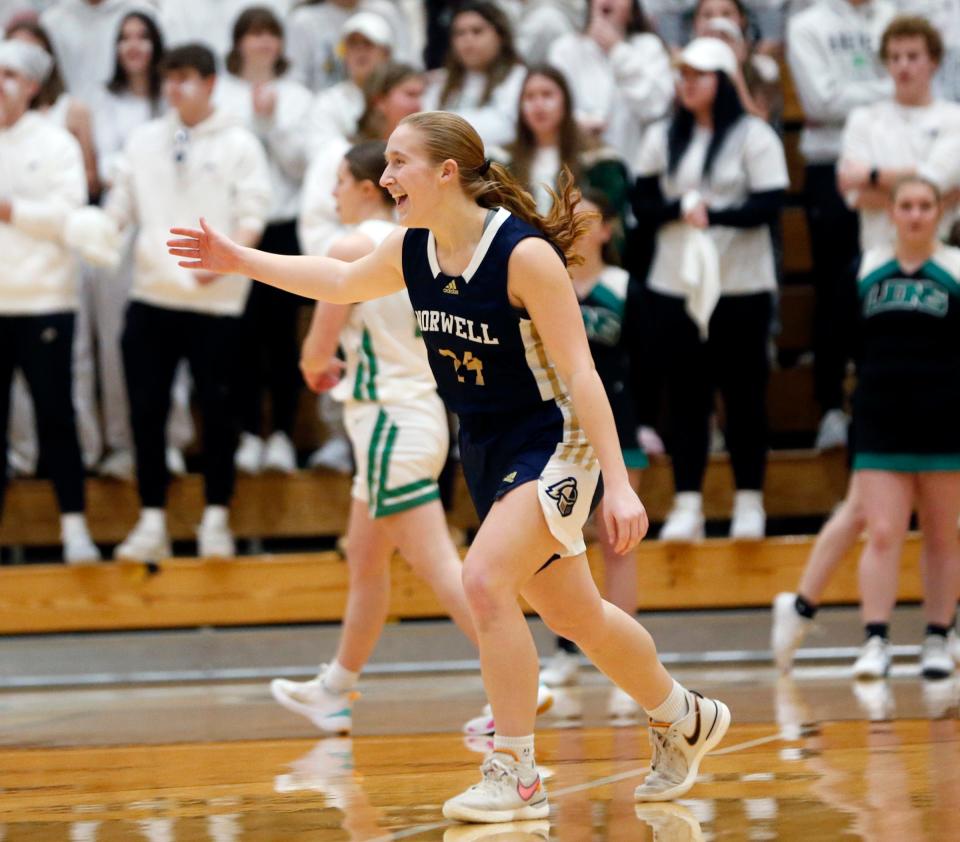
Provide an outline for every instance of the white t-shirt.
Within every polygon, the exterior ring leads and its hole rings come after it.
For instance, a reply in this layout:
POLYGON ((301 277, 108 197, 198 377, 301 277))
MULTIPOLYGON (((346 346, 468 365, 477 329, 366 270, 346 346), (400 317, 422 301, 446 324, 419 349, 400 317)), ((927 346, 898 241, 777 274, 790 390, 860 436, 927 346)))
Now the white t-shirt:
MULTIPOLYGON (((437 389, 407 290, 403 289, 392 294, 355 305, 340 335, 341 346, 346 356, 346 373, 331 393, 335 399, 346 402, 371 401, 382 403, 409 403, 437 389)), ((398 227, 394 223, 384 220, 365 220, 354 230, 368 236, 377 246, 398 227)))
MULTIPOLYGON (((860 162, 871 167, 901 169, 915 166, 919 174, 935 182, 944 192, 960 185, 960 104, 937 100, 927 106, 910 107, 889 100, 855 109, 848 120, 843 133, 841 159, 860 162)), ((862 250, 883 246, 894 240, 895 228, 884 210, 861 210, 860 215, 860 242, 862 250)), ((845 197, 852 208, 858 195, 854 192, 845 197)), ((949 227, 949 220, 945 219, 945 226, 949 227)))
MULTIPOLYGON (((770 126, 761 119, 747 115, 731 128, 715 158, 708 178, 702 177, 702 169, 712 132, 696 129, 675 173, 668 174, 667 134, 668 120, 656 124, 647 132, 637 163, 638 177, 660 176, 661 191, 667 200, 678 200, 689 190, 697 190, 711 211, 732 209, 742 205, 751 193, 785 189, 789 182, 782 143, 770 126)), ((741 228, 712 225, 706 230, 718 250, 721 290, 724 295, 748 294, 773 290, 777 283, 770 228, 765 225, 749 228, 741 228)), ((688 294, 679 277, 686 224, 679 220, 662 226, 657 234, 656 251, 648 282, 650 289, 666 295, 682 297, 688 294)))

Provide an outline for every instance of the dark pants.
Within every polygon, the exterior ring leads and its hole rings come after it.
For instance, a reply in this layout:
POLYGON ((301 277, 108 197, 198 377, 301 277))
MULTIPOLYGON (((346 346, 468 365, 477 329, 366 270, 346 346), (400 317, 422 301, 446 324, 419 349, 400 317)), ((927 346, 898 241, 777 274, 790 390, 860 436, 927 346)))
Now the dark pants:
POLYGON ((684 309, 684 300, 650 292, 658 361, 661 367, 668 408, 666 445, 671 456, 677 492, 701 491, 708 455, 710 417, 713 411, 715 390, 722 395, 726 418, 725 434, 737 490, 759 490, 763 487, 767 450, 766 392, 769 369, 767 345, 770 325, 772 295, 768 293, 721 297, 711 318, 708 341, 701 341, 697 328, 684 309))
MULTIPOLYGON (((299 368, 300 351, 297 336, 297 321, 300 307, 307 302, 304 298, 264 284, 253 283, 243 320, 242 368, 245 374, 240 383, 239 403, 243 430, 258 436, 263 434, 263 393, 270 393, 272 430, 292 435, 299 398, 303 383, 299 368)), ((295 221, 269 225, 266 229, 259 248, 270 253, 291 255, 300 253, 295 221)))
POLYGON ((241 330, 241 318, 175 310, 134 302, 127 309, 122 346, 136 456, 139 493, 143 507, 159 508, 165 505, 169 478, 166 466, 166 425, 170 409, 171 391, 177 365, 184 358, 189 363, 199 403, 203 432, 205 494, 207 505, 229 505, 235 479, 234 459, 238 430, 235 402, 241 330))
POLYGON ((61 513, 79 513, 84 511, 84 470, 78 442, 72 394, 72 366, 75 317, 72 312, 41 315, 0 316, 0 513, 2 513, 7 477, 7 443, 12 376, 17 367, 23 372, 34 403, 41 460, 44 469, 53 481, 61 513))
POLYGON ((847 208, 836 187, 836 170, 833 164, 807 165, 805 172, 804 202, 811 242, 812 260, 812 278, 815 291, 813 348, 815 396, 822 412, 841 407, 843 403, 843 384, 847 360, 851 351, 850 339, 855 325, 850 321, 844 286, 851 283, 851 272, 859 251, 859 221, 856 213, 847 208))

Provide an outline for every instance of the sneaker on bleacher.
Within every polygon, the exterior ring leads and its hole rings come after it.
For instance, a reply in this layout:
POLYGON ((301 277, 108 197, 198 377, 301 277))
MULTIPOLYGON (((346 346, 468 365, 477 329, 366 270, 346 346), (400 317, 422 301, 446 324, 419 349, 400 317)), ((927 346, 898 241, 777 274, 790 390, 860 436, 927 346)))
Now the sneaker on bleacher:
POLYGON ((293 474, 297 469, 296 453, 293 444, 288 436, 280 431, 276 431, 269 437, 263 450, 263 460, 262 465, 264 470, 286 474, 293 474))
POLYGON ((143 511, 136 525, 123 542, 117 546, 114 552, 114 558, 119 559, 143 562, 152 561, 156 562, 168 558, 172 555, 172 550, 169 535, 166 528, 165 521, 151 511, 143 511))
POLYGON ((97 471, 100 476, 125 481, 134 480, 135 472, 135 464, 132 452, 125 449, 111 451, 105 456, 97 467, 97 471))
POLYGON ((702 508, 702 495, 697 492, 682 492, 675 495, 673 505, 661 529, 659 539, 665 541, 685 542, 702 540, 705 535, 705 521, 702 508))
POLYGON ((263 466, 264 448, 264 439, 250 433, 245 432, 240 435, 239 445, 235 453, 234 462, 236 469, 243 473, 251 475, 259 474, 263 466))
POLYGON ((729 537, 736 540, 760 540, 765 536, 766 518, 763 502, 762 491, 753 491, 741 490, 736 492, 734 508, 732 516, 729 537))
POLYGON ((346 475, 353 474, 353 461, 350 443, 346 437, 335 436, 329 439, 319 448, 312 453, 308 460, 308 467, 313 468, 324 468, 346 475))
POLYGON ((69 565, 79 565, 95 563, 101 561, 101 555, 88 530, 85 518, 82 514, 68 514, 61 517, 61 531, 64 562, 69 565))
POLYGON ((203 558, 233 558, 236 554, 235 542, 228 521, 228 509, 224 506, 211 506, 206 506, 198 531, 198 555, 203 558))
POLYGON ((848 437, 849 416, 841 409, 831 409, 824 414, 821 420, 815 442, 815 448, 819 450, 826 450, 847 447, 848 437))

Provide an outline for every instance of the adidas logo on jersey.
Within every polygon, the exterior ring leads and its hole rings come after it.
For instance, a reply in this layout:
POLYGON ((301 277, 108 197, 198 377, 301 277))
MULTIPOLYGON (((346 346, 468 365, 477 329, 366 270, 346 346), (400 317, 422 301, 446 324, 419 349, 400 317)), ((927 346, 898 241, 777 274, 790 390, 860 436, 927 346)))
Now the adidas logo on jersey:
POLYGON ((455 279, 449 282, 442 290, 445 294, 459 295, 459 292, 456 283, 455 279))
POLYGON ((516 480, 517 476, 517 471, 514 471, 504 476, 502 482, 507 483, 507 484, 512 483, 516 480))

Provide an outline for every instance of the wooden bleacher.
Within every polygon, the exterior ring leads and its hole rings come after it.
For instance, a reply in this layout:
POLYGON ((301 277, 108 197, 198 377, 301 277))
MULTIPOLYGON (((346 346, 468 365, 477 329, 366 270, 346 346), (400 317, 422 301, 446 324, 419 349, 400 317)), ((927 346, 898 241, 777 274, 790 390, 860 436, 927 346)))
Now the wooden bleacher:
MULTIPOLYGON (((0 634, 151 629, 205 625, 221 626, 336 621, 343 615, 348 581, 346 564, 336 552, 243 557, 233 560, 174 559, 158 564, 121 563, 65 568, 59 565, 27 565, 0 569, 0 634)), ((812 544, 810 538, 773 538, 758 542, 735 542, 719 538, 688 546, 646 541, 636 549, 641 610, 767 606, 778 591, 794 589, 812 544)), ((414 577, 403 560, 395 559, 392 574, 391 616, 398 619, 443 616, 432 592, 414 577)), ((851 603, 857 600, 855 553, 851 552, 825 594, 824 603, 851 603)), ((901 601, 920 598, 919 540, 911 535, 905 550, 899 594, 901 601)), ((596 578, 603 583, 598 549, 591 546, 590 557, 596 578)))
MULTIPOLYGON (((272 475, 239 478, 230 520, 236 535, 243 538, 280 538, 334 536, 344 533, 349 506, 349 478, 321 471, 300 472, 292 476, 272 475)), ((825 516, 844 495, 847 475, 843 453, 818 454, 812 451, 773 451, 770 457, 765 491, 768 515, 775 517, 825 516)), ((0 524, 0 546, 52 546, 59 543, 59 518, 50 482, 39 480, 16 480, 9 485, 4 517, 0 524)), ((139 506, 134 484, 102 479, 87 480, 87 513, 92 535, 98 543, 115 544, 122 540, 137 520, 139 506)), ((172 482, 168 506, 170 531, 175 540, 192 539, 203 507, 202 478, 196 474, 172 482)), ((729 517, 733 494, 732 474, 727 456, 712 456, 704 486, 706 515, 714 519, 729 517)), ((668 459, 656 459, 643 476, 641 494, 653 522, 665 518, 673 494, 672 477, 668 459)), ((476 528, 477 520, 461 477, 457 476, 453 509, 448 516, 452 525, 465 529, 476 528)))

